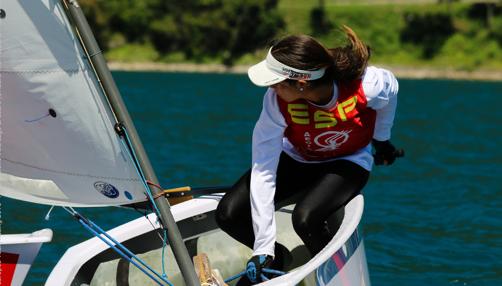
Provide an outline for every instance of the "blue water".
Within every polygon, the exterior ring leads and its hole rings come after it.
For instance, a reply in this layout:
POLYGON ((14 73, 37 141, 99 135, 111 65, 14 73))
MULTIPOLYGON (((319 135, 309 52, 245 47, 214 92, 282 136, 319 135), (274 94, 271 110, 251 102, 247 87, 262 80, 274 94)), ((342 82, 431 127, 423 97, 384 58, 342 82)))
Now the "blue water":
MULTIPOLYGON (((406 150, 406 157, 398 160, 392 167, 376 167, 364 192, 366 203, 362 226, 372 285, 502 285, 502 150, 501 127, 502 83, 428 80, 400 80, 399 106, 393 131, 393 142, 406 150)), ((230 185, 249 167, 251 132, 261 107, 262 89, 252 86, 245 75, 156 73, 131 73, 121 72, 114 75, 158 176, 163 187, 230 185)), ((43 246, 25 285, 41 285, 66 248, 91 236, 60 208, 54 210, 49 221, 43 219, 50 207, 30 204, 1 198, 2 233, 30 232, 34 230, 48 227, 54 230, 53 242, 43 246)), ((110 228, 138 216, 134 211, 102 208, 98 209, 83 209, 83 213, 105 228, 110 228)))

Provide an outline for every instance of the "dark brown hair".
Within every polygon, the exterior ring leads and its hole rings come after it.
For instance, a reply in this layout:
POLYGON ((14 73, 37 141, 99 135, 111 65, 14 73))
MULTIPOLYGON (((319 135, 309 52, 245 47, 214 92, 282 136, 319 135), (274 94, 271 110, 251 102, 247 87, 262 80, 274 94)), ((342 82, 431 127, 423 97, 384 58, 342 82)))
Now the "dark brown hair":
POLYGON ((279 62, 297 69, 310 70, 316 70, 322 68, 327 68, 325 75, 320 79, 310 82, 314 85, 323 84, 330 81, 347 82, 354 80, 362 76, 367 66, 370 55, 370 48, 360 40, 354 31, 344 24, 343 28, 349 42, 347 45, 330 49, 326 48, 314 38, 306 35, 294 35, 286 37, 275 44, 272 49, 272 54, 279 62))

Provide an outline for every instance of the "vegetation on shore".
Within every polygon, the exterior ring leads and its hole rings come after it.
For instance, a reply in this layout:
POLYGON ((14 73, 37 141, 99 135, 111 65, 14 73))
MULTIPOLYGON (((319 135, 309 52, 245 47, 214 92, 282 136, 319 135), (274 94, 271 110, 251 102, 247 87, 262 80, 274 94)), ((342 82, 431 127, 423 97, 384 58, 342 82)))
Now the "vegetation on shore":
POLYGON ((272 40, 291 33, 303 33, 313 35, 329 47, 343 44, 344 36, 339 27, 344 24, 353 28, 372 49, 372 62, 396 66, 411 66, 419 68, 442 68, 469 71, 480 69, 487 70, 502 70, 502 5, 489 0, 485 3, 458 1, 441 1, 416 4, 381 4, 375 5, 360 3, 346 5, 344 1, 248 0, 244 1, 224 0, 189 0, 173 4, 160 0, 131 1, 127 0, 84 0, 82 3, 108 59, 120 62, 200 63, 207 64, 247 65, 262 59, 268 45, 272 40))

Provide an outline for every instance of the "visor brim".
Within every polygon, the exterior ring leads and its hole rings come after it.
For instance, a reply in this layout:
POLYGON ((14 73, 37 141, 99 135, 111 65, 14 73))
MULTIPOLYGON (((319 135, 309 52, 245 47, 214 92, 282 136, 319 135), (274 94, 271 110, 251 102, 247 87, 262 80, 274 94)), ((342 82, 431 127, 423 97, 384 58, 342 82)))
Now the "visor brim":
POLYGON ((284 81, 288 77, 281 76, 271 71, 267 66, 266 60, 252 66, 248 70, 248 75, 250 79, 255 85, 264 87, 269 86, 284 81))

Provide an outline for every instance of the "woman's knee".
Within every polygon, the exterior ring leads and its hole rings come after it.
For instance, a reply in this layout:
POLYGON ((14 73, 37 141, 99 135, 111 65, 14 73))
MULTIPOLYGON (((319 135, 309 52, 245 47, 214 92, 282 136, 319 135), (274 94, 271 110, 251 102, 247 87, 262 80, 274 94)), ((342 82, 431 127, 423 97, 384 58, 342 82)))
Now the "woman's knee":
POLYGON ((237 182, 225 195, 220 201, 216 209, 215 218, 219 226, 223 229, 228 225, 233 225, 236 223, 242 222, 242 219, 250 216, 249 185, 250 175, 250 171, 247 171, 237 182))
POLYGON ((234 209, 231 204, 227 201, 223 199, 222 199, 218 205, 215 212, 215 217, 217 224, 221 227, 219 228, 225 229, 225 225, 226 226, 234 224, 235 218, 237 217, 234 209))
POLYGON ((316 222, 312 221, 312 216, 311 212, 305 209, 296 209, 293 211, 292 218, 292 222, 294 229, 300 237, 309 236, 307 235, 311 232, 311 228, 312 228, 316 222))

